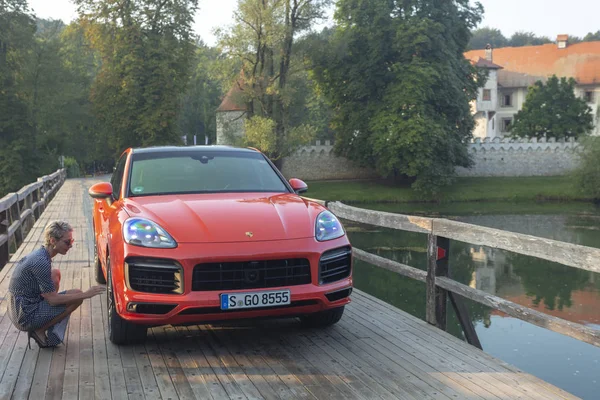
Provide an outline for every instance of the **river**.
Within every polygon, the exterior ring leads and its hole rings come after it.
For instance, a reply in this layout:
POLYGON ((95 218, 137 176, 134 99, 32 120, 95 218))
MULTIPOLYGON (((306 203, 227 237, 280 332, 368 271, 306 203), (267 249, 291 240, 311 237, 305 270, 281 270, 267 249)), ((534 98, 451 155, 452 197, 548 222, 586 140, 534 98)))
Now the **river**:
MULTIPOLYGON (((452 278, 470 286, 554 316, 600 329, 600 274, 585 271, 555 263, 496 249, 452 241, 450 248, 450 273, 452 278)), ((600 348, 536 326, 467 300, 469 312, 485 352, 585 399, 600 398, 600 348)), ((446 205, 365 204, 360 207, 398 213, 447 218, 473 224, 600 248, 600 209, 588 203, 532 204, 488 203, 463 203, 446 205)), ((353 246, 426 271, 426 235, 353 223, 344 221, 353 246)), ((425 317, 425 284, 356 260, 354 272, 355 286, 422 319, 425 317)), ((462 331, 451 306, 448 307, 448 332, 463 339, 462 331)))

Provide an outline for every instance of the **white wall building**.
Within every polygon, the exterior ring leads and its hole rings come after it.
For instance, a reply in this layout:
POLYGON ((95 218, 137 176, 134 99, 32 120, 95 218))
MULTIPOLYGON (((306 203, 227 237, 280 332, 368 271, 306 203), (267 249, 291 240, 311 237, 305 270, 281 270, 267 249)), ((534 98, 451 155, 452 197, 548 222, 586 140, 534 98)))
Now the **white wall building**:
POLYGON ((595 127, 592 134, 600 136, 600 41, 569 44, 567 35, 559 35, 556 44, 549 44, 538 46, 510 47, 494 49, 476 50, 465 53, 465 57, 470 60, 477 66, 489 70, 488 80, 483 88, 479 90, 478 98, 473 107, 476 123, 474 134, 475 138, 496 137, 504 137, 517 112, 523 107, 529 87, 539 80, 544 81, 553 74, 559 77, 573 77, 577 82, 575 94, 586 100, 593 114, 595 127))

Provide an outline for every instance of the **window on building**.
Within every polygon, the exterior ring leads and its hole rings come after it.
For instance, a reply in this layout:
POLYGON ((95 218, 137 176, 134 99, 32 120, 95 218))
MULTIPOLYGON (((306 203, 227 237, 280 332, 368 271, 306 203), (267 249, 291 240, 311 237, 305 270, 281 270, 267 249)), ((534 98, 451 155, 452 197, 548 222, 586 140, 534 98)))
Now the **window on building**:
POLYGON ((483 101, 491 101, 491 89, 483 89, 483 101))
POLYGON ((592 91, 586 91, 584 94, 584 98, 586 102, 591 103, 595 102, 594 101, 594 92, 592 91))
POLYGON ((502 107, 512 107, 512 94, 504 94, 502 97, 502 107))
POLYGON ((512 123, 512 118, 502 118, 501 127, 501 131, 504 132, 508 132, 512 123))

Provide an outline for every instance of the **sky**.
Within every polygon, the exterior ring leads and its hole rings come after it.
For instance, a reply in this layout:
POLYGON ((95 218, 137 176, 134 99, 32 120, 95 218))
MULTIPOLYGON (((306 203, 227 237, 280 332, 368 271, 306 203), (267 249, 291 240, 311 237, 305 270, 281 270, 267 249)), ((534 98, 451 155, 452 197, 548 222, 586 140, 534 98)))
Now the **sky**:
MULTIPOLYGON (((582 37, 588 33, 600 30, 600 1, 593 0, 520 0, 478 0, 485 8, 484 19, 480 25, 500 29, 505 36, 509 36, 518 31, 526 31, 545 36, 555 39, 558 34, 569 34, 582 37)), ((233 13, 237 4, 237 0, 199 0, 200 9, 196 15, 194 26, 194 30, 208 45, 215 45, 216 39, 212 33, 215 28, 228 26, 233 22, 233 13)), ((28 0, 38 17, 45 18, 61 19, 67 23, 76 18, 76 7, 68 0, 28 0)))

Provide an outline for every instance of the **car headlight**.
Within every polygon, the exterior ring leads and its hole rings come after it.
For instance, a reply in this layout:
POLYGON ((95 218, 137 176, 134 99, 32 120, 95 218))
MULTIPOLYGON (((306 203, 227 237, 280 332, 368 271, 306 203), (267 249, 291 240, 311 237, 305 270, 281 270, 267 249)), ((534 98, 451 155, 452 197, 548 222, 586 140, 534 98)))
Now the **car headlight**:
POLYGON ((344 235, 344 231, 342 225, 334 214, 329 211, 322 211, 318 216, 316 221, 315 232, 315 236, 318 241, 325 241, 335 239, 340 237, 344 235))
POLYGON ((173 248, 177 247, 177 244, 173 238, 162 228, 157 224, 147 219, 139 218, 131 218, 126 220, 123 226, 123 236, 126 243, 137 246, 155 248, 173 248))

